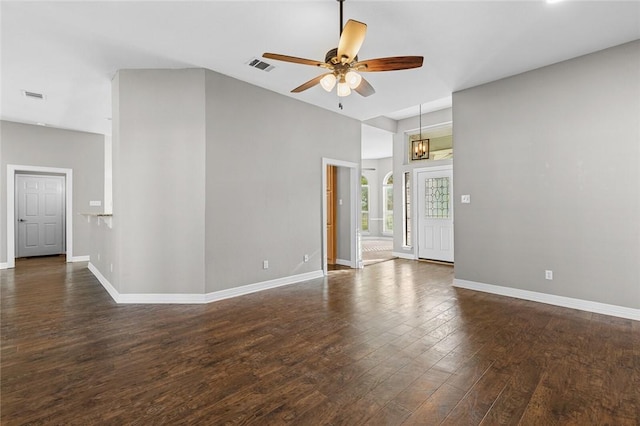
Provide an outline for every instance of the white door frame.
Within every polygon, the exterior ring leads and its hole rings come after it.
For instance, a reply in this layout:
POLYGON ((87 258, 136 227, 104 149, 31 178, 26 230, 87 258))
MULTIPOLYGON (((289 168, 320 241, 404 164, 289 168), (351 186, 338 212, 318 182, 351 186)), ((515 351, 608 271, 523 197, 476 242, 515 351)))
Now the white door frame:
POLYGON ((360 198, 358 191, 359 185, 360 165, 356 163, 322 157, 322 162, 322 258, 322 265, 324 276, 328 275, 327 256, 327 207, 326 196, 327 174, 327 165, 350 168, 350 177, 351 213, 349 235, 350 235, 351 257, 349 266, 353 268, 362 268, 361 256, 358 243, 360 230, 358 224, 358 219, 361 207, 359 202, 360 198))
MULTIPOLYGON (((418 174, 422 172, 429 172, 445 170, 453 170, 453 164, 444 165, 418 168, 413 169, 412 180, 414 183, 411 192, 412 200, 417 200, 411 204, 412 214, 415 219, 413 222, 412 231, 415 236, 414 259, 419 259, 419 236, 418 232, 420 231, 418 223, 419 222, 418 215, 418 174)), ((454 195, 453 194, 454 183, 452 179, 451 186, 451 206, 453 214, 454 195)))
POLYGON ((17 172, 23 172, 27 173, 31 172, 38 173, 61 174, 65 175, 65 196, 66 202, 65 206, 66 240, 66 258, 68 263, 73 261, 73 217, 72 201, 73 197, 72 186, 72 169, 50 167, 19 165, 13 165, 9 164, 7 167, 7 259, 6 268, 15 268, 15 176, 17 172))
POLYGON ((15 178, 15 224, 16 228, 15 235, 16 239, 15 250, 16 258, 23 257, 57 255, 64 253, 66 249, 66 212, 65 175, 52 174, 16 173, 15 178), (54 239, 47 242, 47 226, 52 224, 52 219, 56 225, 54 239), (53 183, 55 183, 55 215, 46 214, 51 212, 53 183), (28 232, 27 230, 32 220, 36 221, 35 231, 28 232), (35 206, 27 200, 29 195, 38 197, 35 206), (29 237, 35 235, 36 239, 31 241, 36 243, 35 247, 28 243, 29 237), (20 235, 22 229, 25 236, 20 235))

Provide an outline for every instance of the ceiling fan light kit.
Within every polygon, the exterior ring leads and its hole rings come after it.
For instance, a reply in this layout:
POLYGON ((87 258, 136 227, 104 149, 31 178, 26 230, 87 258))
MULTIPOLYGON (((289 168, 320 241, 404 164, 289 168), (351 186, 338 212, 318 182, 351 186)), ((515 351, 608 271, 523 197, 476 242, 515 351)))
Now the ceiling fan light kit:
POLYGON ((262 57, 287 62, 320 67, 331 71, 325 74, 314 78, 292 90, 292 93, 298 93, 320 84, 324 90, 330 93, 337 84, 336 94, 340 97, 349 96, 352 89, 365 98, 375 93, 375 91, 369 82, 360 75, 361 72, 375 72, 410 69, 422 67, 423 61, 423 56, 406 56, 382 58, 359 61, 357 54, 365 39, 367 25, 361 22, 349 19, 344 27, 342 23, 343 10, 343 0, 337 0, 340 4, 340 36, 338 47, 328 51, 323 62, 273 53, 264 53, 262 57))
POLYGON ((351 91, 350 87, 349 86, 346 82, 342 81, 338 83, 337 88, 337 95, 340 97, 344 97, 350 95, 351 91))
POLYGON ((351 70, 345 74, 345 79, 350 88, 354 89, 358 87, 360 84, 362 80, 362 76, 356 72, 351 70))
POLYGON ((323 89, 328 92, 331 92, 334 87, 335 87, 336 83, 337 80, 335 75, 330 73, 324 76, 320 81, 320 83, 323 89))

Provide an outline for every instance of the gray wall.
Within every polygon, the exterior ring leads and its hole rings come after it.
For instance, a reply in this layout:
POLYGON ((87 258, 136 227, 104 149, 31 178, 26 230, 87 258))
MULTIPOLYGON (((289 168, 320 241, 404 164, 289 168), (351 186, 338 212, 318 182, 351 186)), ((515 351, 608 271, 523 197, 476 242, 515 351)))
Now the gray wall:
POLYGON ((185 70, 120 70, 114 83, 113 184, 114 244, 116 251, 114 269, 115 287, 122 293, 204 293, 205 182, 205 99, 204 70, 189 69, 185 70))
POLYGON ((116 256, 118 252, 114 245, 114 230, 108 226, 104 219, 96 217, 91 217, 90 235, 91 241, 90 262, 112 285, 118 291, 120 291, 120 284, 111 269, 111 265, 114 265, 114 272, 116 263, 116 256))
MULTIPOLYGON (((415 256, 417 244, 416 220, 412 220, 412 229, 413 243, 411 247, 404 247, 403 224, 403 194, 402 177, 405 172, 412 172, 411 179, 413 179, 413 169, 454 164, 453 160, 423 161, 409 162, 408 132, 419 129, 421 123, 423 128, 434 126, 452 122, 452 108, 445 109, 423 114, 421 121, 419 116, 412 117, 398 121, 397 132, 394 136, 393 145, 394 196, 394 231, 393 235, 394 243, 394 252, 403 254, 410 257, 415 256)), ((457 155, 454 148, 454 158, 457 155)))
MULTIPOLYGON (((358 163, 360 153, 360 122, 336 114, 210 71, 199 69, 183 70, 120 70, 113 82, 113 230, 96 230, 98 250, 111 251, 115 268, 110 281, 121 294, 168 293, 201 294, 322 270, 321 247, 322 157, 358 163), (326 138, 326 129, 337 129, 333 138, 326 138), (262 268, 264 259, 269 261, 269 269, 262 268), (308 263, 303 261, 305 253, 311 257, 308 263)), ((100 269, 104 276, 109 267, 104 260, 100 269)))
POLYGON ((361 124, 357 121, 207 70, 206 75, 207 165, 206 190, 206 293, 322 269, 322 157, 360 163, 361 124), (269 260, 269 270, 262 269, 263 260, 269 260), (310 254, 309 262, 303 263, 303 254, 310 254))
POLYGON ((455 164, 455 277, 461 279, 640 309, 640 40, 620 46, 456 93, 453 98, 455 164), (459 204, 460 194, 471 194, 471 204, 459 204), (554 270, 554 281, 544 280, 544 269, 554 270))
POLYGON ((7 199, 6 176, 7 164, 63 168, 73 169, 73 175, 73 217, 73 256, 85 256, 90 254, 90 227, 85 217, 78 214, 88 212, 101 212, 103 207, 89 207, 89 200, 103 200, 104 192, 104 135, 58 129, 48 127, 24 124, 0 120, 0 192, 0 262, 7 262, 6 230, 7 199))

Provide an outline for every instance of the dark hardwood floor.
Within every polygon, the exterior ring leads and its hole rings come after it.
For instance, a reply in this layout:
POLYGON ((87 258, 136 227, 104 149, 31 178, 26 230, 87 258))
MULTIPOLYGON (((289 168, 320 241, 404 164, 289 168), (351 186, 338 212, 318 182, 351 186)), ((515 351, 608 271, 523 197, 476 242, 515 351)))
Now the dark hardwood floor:
POLYGON ((638 425, 640 420, 640 323, 632 321, 453 288, 451 266, 401 260, 386 261, 358 271, 336 269, 329 277, 205 305, 116 305, 86 268, 86 264, 66 264, 59 258, 18 260, 16 270, 1 270, 1 424, 30 424, 201 424, 392 425, 407 424, 638 425))

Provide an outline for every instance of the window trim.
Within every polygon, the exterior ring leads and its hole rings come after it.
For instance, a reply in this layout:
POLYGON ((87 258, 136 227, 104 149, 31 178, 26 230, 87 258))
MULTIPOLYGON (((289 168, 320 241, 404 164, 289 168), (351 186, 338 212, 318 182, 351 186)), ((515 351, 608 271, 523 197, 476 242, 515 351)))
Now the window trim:
POLYGON ((403 172, 402 192, 403 198, 402 197, 403 215, 403 248, 409 249, 413 247, 413 243, 412 220, 413 216, 412 209, 412 205, 413 198, 412 193, 413 189, 411 185, 412 180, 410 171, 403 172))
POLYGON ((393 171, 386 174, 382 182, 382 203, 383 211, 382 218, 383 220, 382 235, 389 236, 394 235, 394 225, 393 221, 394 209, 388 210, 387 207, 387 190, 391 190, 391 198, 393 204, 393 183, 389 184, 388 181, 393 178, 393 171), (390 213, 392 218, 392 226, 391 230, 387 229, 387 221, 386 221, 388 212, 390 213))
POLYGON ((369 179, 361 173, 361 180, 360 178, 361 188, 360 194, 361 196, 361 206, 360 225, 361 235, 369 235, 371 231, 370 230, 371 226, 370 215, 370 204, 371 200, 370 198, 371 194, 370 190, 369 179), (367 191, 367 210, 362 210, 362 194, 365 187, 367 191), (365 231, 362 227, 362 216, 365 212, 367 216, 367 228, 365 231), (366 184, 362 184, 363 180, 366 181, 366 184))

